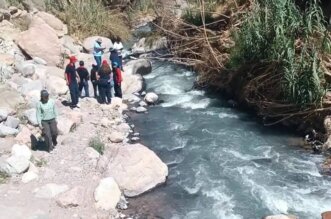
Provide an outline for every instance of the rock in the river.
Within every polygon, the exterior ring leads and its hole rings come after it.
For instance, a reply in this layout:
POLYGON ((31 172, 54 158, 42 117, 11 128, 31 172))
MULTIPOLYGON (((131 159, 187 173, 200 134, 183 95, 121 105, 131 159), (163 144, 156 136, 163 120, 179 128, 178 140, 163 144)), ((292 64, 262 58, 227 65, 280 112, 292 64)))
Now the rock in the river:
POLYGON ((132 52, 135 54, 140 54, 154 51, 162 49, 165 49, 167 46, 167 38, 165 37, 161 37, 158 39, 153 41, 151 44, 147 42, 146 38, 141 38, 138 42, 134 44, 132 48, 132 52))
POLYGON ((94 197, 96 202, 96 207, 100 209, 106 210, 115 209, 115 208, 117 204, 120 200, 121 194, 121 192, 116 182, 113 177, 109 177, 101 180, 99 184, 94 193, 94 197))
POLYGON ((109 48, 113 47, 113 45, 112 41, 108 38, 97 36, 93 36, 85 39, 83 43, 83 46, 86 51, 90 53, 93 53, 94 47, 94 45, 97 39, 100 38, 102 39, 102 47, 103 47, 107 48, 103 51, 108 52, 109 52, 109 48))
POLYGON ((35 190, 34 191, 36 197, 39 198, 49 199, 54 197, 68 190, 69 188, 68 186, 63 184, 64 185, 53 184, 55 183, 51 183, 47 184, 42 187, 35 190))
POLYGON ((136 112, 138 113, 142 113, 147 112, 147 109, 144 107, 143 107, 140 106, 136 108, 136 112))
POLYGON ((21 156, 10 156, 6 161, 10 167, 10 173, 15 174, 20 174, 28 170, 30 163, 28 159, 25 158, 27 157, 21 156))
POLYGON ((146 105, 148 104, 144 101, 140 101, 139 104, 139 106, 144 107, 148 106, 146 105))
POLYGON ((151 189, 160 184, 164 183, 168 174, 168 168, 153 151, 150 150, 146 147, 140 144, 132 144, 132 145, 119 146, 117 153, 113 155, 110 159, 110 163, 108 164, 107 171, 108 176, 114 177, 120 188, 124 190, 124 194, 129 197, 137 196, 151 189))
POLYGON ((12 128, 6 126, 2 124, 0 124, 0 137, 3 137, 16 135, 20 132, 16 129, 12 128))
POLYGON ((11 152, 12 156, 16 156, 19 157, 19 156, 23 157, 27 160, 31 160, 30 159, 32 155, 32 153, 30 149, 25 145, 22 145, 17 144, 13 145, 11 152))
POLYGON ((144 99, 147 103, 151 104, 155 104, 158 100, 158 95, 152 92, 148 92, 150 93, 147 93, 144 99))
POLYGON ((18 126, 20 122, 20 120, 12 116, 8 116, 6 121, 5 124, 6 126, 12 128, 16 129, 18 126))
POLYGON ((55 31, 44 21, 38 17, 33 17, 32 21, 28 30, 21 33, 17 40, 19 47, 24 51, 31 57, 39 57, 43 59, 50 65, 55 66, 61 64, 61 44, 55 31))
POLYGON ((67 208, 76 207, 82 205, 85 198, 84 196, 85 190, 84 192, 84 187, 80 186, 77 186, 70 190, 59 195, 59 196, 56 201, 56 202, 60 207, 67 208))
POLYGON ((35 126, 38 126, 38 123, 36 113, 36 109, 34 108, 27 110, 24 112, 24 116, 29 122, 31 124, 35 126))

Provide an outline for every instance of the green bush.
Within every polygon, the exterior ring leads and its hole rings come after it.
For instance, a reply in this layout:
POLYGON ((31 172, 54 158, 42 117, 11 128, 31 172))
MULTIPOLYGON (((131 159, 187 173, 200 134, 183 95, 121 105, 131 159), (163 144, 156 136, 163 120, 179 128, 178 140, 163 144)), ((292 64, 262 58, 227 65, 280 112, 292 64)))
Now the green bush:
POLYGON ((89 147, 91 147, 95 149, 98 153, 102 155, 104 154, 105 146, 98 137, 93 137, 95 138, 90 139, 89 143, 89 147))
POLYGON ((238 33, 234 33, 235 43, 230 60, 230 68, 237 69, 245 65, 250 65, 253 63, 265 63, 265 65, 273 63, 277 63, 277 71, 272 71, 276 74, 280 74, 282 95, 280 99, 303 106, 310 104, 321 104, 326 88, 324 77, 321 67, 320 55, 329 51, 330 45, 330 40, 327 33, 322 12, 316 0, 307 1, 307 6, 304 10, 298 8, 294 1, 290 0, 257 0, 253 10, 247 16, 241 28, 238 33))

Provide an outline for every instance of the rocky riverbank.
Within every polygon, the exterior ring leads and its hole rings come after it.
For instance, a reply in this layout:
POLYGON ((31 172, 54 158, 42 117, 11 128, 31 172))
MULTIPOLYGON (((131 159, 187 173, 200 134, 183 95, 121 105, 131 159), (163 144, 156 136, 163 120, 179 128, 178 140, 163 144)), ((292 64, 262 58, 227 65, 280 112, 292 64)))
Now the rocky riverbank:
MULTIPOLYGON (((143 59, 134 60, 125 64, 123 76, 124 80, 122 87, 124 94, 123 100, 114 97, 111 105, 101 105, 93 98, 85 98, 80 100, 81 108, 72 110, 64 105, 68 99, 68 89, 63 78, 63 67, 67 64, 66 56, 75 55, 79 60, 83 60, 89 69, 94 61, 93 57, 89 52, 97 36, 90 37, 81 42, 67 35, 67 29, 64 23, 51 14, 35 11, 29 12, 13 7, 8 7, 0 11, 0 74, 1 78, 0 91, 0 142, 0 218, 100 218, 128 218, 119 212, 127 207, 126 197, 134 197, 148 191, 158 185, 164 183, 168 174, 168 168, 154 153, 141 143, 129 144, 129 136, 133 136, 130 141, 137 141, 139 134, 134 132, 134 125, 128 123, 125 113, 128 109, 128 104, 138 102, 137 112, 146 112, 147 102, 155 102, 155 94, 147 94, 144 102, 139 92, 142 88, 142 78, 138 73, 146 73, 151 70, 151 63, 143 59), (40 132, 36 124, 35 106, 39 99, 40 90, 44 88, 48 89, 55 100, 59 111, 58 126, 60 132, 59 143, 51 154, 40 150, 31 150, 32 145, 39 144, 40 132)), ((107 47, 111 47, 111 40, 104 38, 107 47)))

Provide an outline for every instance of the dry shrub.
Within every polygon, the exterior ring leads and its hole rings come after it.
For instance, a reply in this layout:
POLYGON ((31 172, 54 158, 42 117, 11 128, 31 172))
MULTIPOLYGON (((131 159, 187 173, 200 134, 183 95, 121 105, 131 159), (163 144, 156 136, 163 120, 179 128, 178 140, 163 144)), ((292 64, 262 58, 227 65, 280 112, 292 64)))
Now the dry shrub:
POLYGON ((83 38, 94 35, 99 35, 107 37, 111 37, 118 36, 125 40, 130 37, 130 31, 127 19, 124 14, 116 10, 110 10, 105 6, 101 0, 73 0, 69 1, 59 0, 48 0, 48 9, 55 13, 68 25, 69 33, 78 37, 83 38))

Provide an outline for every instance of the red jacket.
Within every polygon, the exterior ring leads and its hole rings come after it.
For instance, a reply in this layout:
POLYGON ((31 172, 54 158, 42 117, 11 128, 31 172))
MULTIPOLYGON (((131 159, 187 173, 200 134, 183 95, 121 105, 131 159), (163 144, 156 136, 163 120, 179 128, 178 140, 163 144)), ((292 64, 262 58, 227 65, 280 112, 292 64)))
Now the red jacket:
POLYGON ((123 79, 122 78, 122 73, 120 69, 121 68, 117 68, 115 69, 116 77, 116 83, 119 84, 121 83, 123 79))

